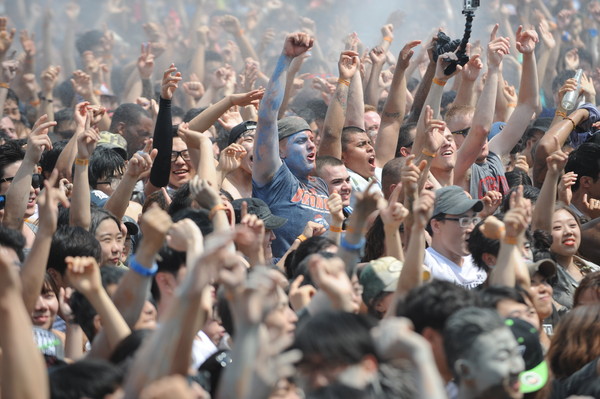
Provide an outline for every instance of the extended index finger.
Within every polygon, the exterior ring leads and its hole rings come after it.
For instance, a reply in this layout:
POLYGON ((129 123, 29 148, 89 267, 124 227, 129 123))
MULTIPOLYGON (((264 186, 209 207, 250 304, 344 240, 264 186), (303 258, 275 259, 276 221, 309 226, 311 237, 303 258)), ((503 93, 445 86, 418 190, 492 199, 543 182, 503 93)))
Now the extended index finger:
POLYGON ((492 41, 496 39, 496 36, 499 28, 499 24, 495 24, 495 25, 491 32, 490 37, 490 41, 492 41))
POLYGON ((246 201, 243 201, 241 205, 241 208, 240 213, 241 219, 245 219, 244 218, 248 213, 248 205, 246 201))

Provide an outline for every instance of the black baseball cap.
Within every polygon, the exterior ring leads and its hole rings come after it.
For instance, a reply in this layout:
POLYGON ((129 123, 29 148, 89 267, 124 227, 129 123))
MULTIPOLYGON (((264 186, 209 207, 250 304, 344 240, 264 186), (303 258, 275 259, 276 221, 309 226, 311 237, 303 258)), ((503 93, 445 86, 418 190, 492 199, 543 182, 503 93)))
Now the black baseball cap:
POLYGON ((544 353, 539 338, 539 333, 537 329, 526 321, 516 318, 507 318, 505 323, 511 330, 519 346, 519 350, 524 361, 525 365, 525 371, 521 372, 519 376, 520 384, 520 391, 523 393, 537 392, 546 385, 549 376, 548 365, 544 358, 544 353))
POLYGON ((229 133, 228 140, 228 145, 230 145, 236 141, 242 134, 249 130, 255 130, 257 125, 256 121, 245 121, 232 128, 229 133))

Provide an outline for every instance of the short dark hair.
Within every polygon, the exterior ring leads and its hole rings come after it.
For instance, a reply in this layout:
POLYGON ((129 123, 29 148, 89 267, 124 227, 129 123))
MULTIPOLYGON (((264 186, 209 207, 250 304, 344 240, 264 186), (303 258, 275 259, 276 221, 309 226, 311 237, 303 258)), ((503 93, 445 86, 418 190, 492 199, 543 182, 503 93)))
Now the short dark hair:
POLYGON ((25 238, 20 231, 8 228, 0 224, 0 246, 6 247, 14 250, 16 253, 20 261, 23 262, 25 258, 23 250, 26 243, 25 238))
POLYGON ((89 256, 94 257, 97 262, 101 262, 101 249, 100 244, 94 235, 81 227, 75 226, 60 226, 53 236, 47 265, 47 269, 54 269, 62 276, 64 276, 66 269, 65 257, 69 256, 89 256))
MULTIPOLYGON (((468 239, 468 248, 472 256, 474 262, 479 268, 488 272, 489 268, 483 259, 483 254, 487 253, 497 257, 500 246, 500 241, 497 239, 491 239, 485 236, 480 230, 486 220, 482 220, 473 229, 468 239)), ((501 214, 496 216, 502 221, 503 217, 501 214)))
POLYGON ((385 163, 382 170, 381 175, 381 184, 384 195, 387 199, 391 194, 390 188, 392 184, 399 184, 401 180, 401 172, 402 168, 406 163, 406 159, 401 157, 397 157, 392 159, 385 163))
POLYGON ((6 167, 16 162, 23 160, 25 156, 25 152, 17 140, 11 140, 0 146, 0 178, 4 178, 4 171, 6 167))
POLYGON ((40 163, 39 163, 42 169, 42 173, 49 175, 51 174, 61 153, 65 147, 69 140, 59 140, 61 141, 53 142, 52 149, 44 151, 41 158, 40 163))
POLYGON ((343 162, 339 159, 335 157, 326 155, 324 156, 318 156, 316 159, 316 173, 319 177, 320 175, 323 167, 328 166, 344 166, 343 162))
POLYGON ((123 376, 119 368, 115 367, 106 360, 86 358, 75 363, 49 368, 50 395, 51 399, 78 399, 82 397, 97 398, 103 398, 107 395, 114 393, 122 383, 123 376))
POLYGON ((421 334, 426 327, 442 332, 449 317, 458 310, 470 306, 476 306, 478 301, 474 293, 450 282, 439 280, 434 280, 411 290, 397 308, 397 315, 406 317, 411 320, 417 333, 421 334))
POLYGON ((138 124, 142 117, 151 117, 148 113, 144 108, 137 104, 133 103, 123 103, 114 111, 109 131, 114 133, 119 123, 123 123, 128 126, 134 125, 138 124))
POLYGON ((89 165, 88 180, 91 188, 95 189, 99 181, 108 177, 118 174, 124 173, 125 167, 125 161, 122 156, 118 154, 115 150, 105 147, 97 147, 92 154, 90 158, 89 165))
POLYGON ((351 365, 359 363, 365 356, 371 355, 377 358, 374 342, 370 332, 376 323, 373 319, 365 315, 336 311, 326 311, 315 315, 297 330, 293 347, 295 349, 300 349, 303 355, 303 360, 312 356, 317 356, 327 363, 338 365, 351 365))
POLYGON ((286 274, 289 279, 295 278, 298 266, 304 259, 313 254, 318 253, 328 247, 337 245, 334 241, 324 236, 314 236, 310 237, 300 244, 294 253, 292 261, 286 269, 286 274))
POLYGON ((596 271, 588 274, 581 280, 578 287, 577 287, 573 296, 573 306, 575 307, 580 306, 581 295, 587 290, 594 290, 596 299, 600 303, 600 271, 596 271))
POLYGON ((444 348, 449 368, 452 371, 456 381, 460 382, 460 376, 456 371, 454 365, 456 361, 470 355, 472 351, 477 349, 474 345, 477 339, 481 336, 503 328, 507 328, 502 319, 495 311, 471 306, 463 309, 459 310, 449 317, 443 331, 443 338, 444 348))
MULTIPOLYGON (((158 272, 165 272, 176 276, 180 268, 186 264, 186 252, 177 251, 165 245, 163 245, 158 254, 157 260, 158 272)), ((151 292, 152 296, 155 301, 160 301, 160 291, 155 278, 152 279, 151 292)))
POLYGON ((365 130, 359 127, 353 126, 347 126, 342 129, 341 140, 342 151, 343 153, 346 149, 348 144, 353 136, 354 135, 359 133, 363 133, 367 134, 365 130))
POLYGON ((410 132, 417 127, 417 122, 408 122, 403 124, 400 128, 399 133, 396 150, 396 155, 397 157, 401 156, 400 152, 400 148, 405 147, 412 147, 414 142, 414 136, 410 132))
POLYGON ((598 179, 600 174, 600 144, 592 143, 584 143, 569 154, 567 162, 565 166, 565 173, 574 172, 578 175, 576 181, 571 188, 573 192, 578 191, 580 184, 580 179, 584 176, 592 178, 595 183, 598 179))
POLYGON ((481 307, 487 308, 496 309, 499 303, 504 300, 511 300, 522 304, 526 304, 525 300, 522 293, 518 289, 514 287, 504 286, 492 286, 482 289, 479 293, 481 307))
POLYGON ((191 207, 193 201, 191 197, 191 192, 189 187, 189 183, 186 182, 179 187, 171 196, 172 201, 167 212, 171 215, 175 214, 179 211, 191 207))
POLYGON ((104 35, 103 31, 97 30, 89 30, 80 35, 76 40, 75 45, 81 56, 85 51, 91 51, 94 47, 102 44, 102 39, 104 35))
POLYGON ((202 108, 192 108, 187 111, 184 115, 183 118, 183 122, 189 122, 205 110, 206 110, 207 106, 202 108))
MULTIPOLYGON (((530 200, 533 206, 536 203, 540 193, 540 189, 531 185, 523 185, 523 197, 530 200)), ((515 186, 510 189, 508 193, 504 196, 501 208, 501 212, 504 213, 508 212, 510 209, 510 197, 518 190, 518 186, 515 186)))

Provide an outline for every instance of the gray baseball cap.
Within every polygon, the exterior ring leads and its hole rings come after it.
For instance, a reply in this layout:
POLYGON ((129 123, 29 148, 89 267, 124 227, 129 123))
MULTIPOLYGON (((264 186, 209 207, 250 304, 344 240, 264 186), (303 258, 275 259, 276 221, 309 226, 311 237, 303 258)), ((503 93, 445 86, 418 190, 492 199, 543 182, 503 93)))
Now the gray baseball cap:
POLYGON ((279 120, 277 124, 278 128, 278 137, 279 141, 290 136, 303 131, 312 131, 309 125, 303 118, 296 116, 289 116, 283 118, 279 120))
POLYGON ((533 263, 529 263, 527 266, 531 278, 537 273, 539 273, 546 278, 551 278, 555 276, 557 271, 556 268, 556 263, 551 259, 542 259, 533 263))
POLYGON ((460 215, 470 210, 477 212, 481 211, 483 208, 483 201, 476 199, 471 199, 461 187, 457 186, 447 186, 435 191, 436 196, 434 209, 433 218, 441 214, 460 215))

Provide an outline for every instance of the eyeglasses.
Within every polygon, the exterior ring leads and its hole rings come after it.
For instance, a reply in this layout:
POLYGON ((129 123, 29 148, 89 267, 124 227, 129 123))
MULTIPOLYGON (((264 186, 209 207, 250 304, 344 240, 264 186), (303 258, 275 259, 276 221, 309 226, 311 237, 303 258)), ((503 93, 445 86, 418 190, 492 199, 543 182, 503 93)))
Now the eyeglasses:
POLYGON ((453 135, 458 134, 464 136, 462 137, 466 137, 468 135, 470 128, 471 127, 468 127, 463 129, 451 132, 453 135))
POLYGON ((104 184, 109 185, 113 188, 117 188, 115 187, 121 182, 122 178, 122 176, 109 176, 111 177, 107 177, 106 181, 99 181, 95 184, 97 185, 104 184))
POLYGON ((478 217, 465 217, 455 218, 444 217, 444 218, 439 220, 457 221, 462 229, 470 226, 472 224, 477 225, 482 219, 478 217))
POLYGON ((171 154, 171 162, 175 162, 179 156, 185 161, 189 161, 190 159, 189 151, 186 149, 187 150, 177 151, 172 151, 171 154))
MULTIPOLYGON (((34 174, 32 175, 32 179, 31 186, 35 189, 40 188, 43 183, 44 180, 43 175, 39 174, 34 174)), ((13 177, 5 178, 0 179, 0 183, 7 182, 11 182, 15 179, 14 175, 13 177)))

